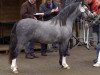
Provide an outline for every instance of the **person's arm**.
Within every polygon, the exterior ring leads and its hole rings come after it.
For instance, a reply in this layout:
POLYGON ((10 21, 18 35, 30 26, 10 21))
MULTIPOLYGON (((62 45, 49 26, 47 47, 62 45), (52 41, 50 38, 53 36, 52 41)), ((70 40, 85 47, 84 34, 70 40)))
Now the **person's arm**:
POLYGON ((39 6, 41 7, 39 8, 40 12, 44 13, 45 17, 47 15, 51 15, 51 14, 59 11, 58 7, 56 6, 57 7, 51 10, 46 11, 46 9, 44 5, 43 4, 39 6))
POLYGON ((43 4, 39 6, 41 7, 39 8, 40 12, 44 13, 44 15, 50 15, 52 12, 52 10, 47 11, 45 10, 45 6, 43 4))
POLYGON ((94 15, 97 15, 99 10, 98 11, 98 7, 97 0, 93 0, 92 10, 94 15))

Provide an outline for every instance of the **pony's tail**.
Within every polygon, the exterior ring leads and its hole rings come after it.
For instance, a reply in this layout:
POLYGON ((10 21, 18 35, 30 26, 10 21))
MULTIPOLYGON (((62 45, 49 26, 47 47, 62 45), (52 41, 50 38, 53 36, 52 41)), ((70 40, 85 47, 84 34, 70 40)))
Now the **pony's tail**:
POLYGON ((13 27, 11 32, 10 39, 9 52, 9 61, 10 65, 12 61, 15 57, 16 59, 17 51, 15 51, 16 45, 17 45, 17 41, 16 30, 17 22, 16 22, 13 27))

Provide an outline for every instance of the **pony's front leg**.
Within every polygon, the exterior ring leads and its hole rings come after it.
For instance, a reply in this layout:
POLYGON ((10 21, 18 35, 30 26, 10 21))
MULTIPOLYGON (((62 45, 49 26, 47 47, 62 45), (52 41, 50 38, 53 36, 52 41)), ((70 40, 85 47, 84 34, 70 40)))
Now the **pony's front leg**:
POLYGON ((63 56, 62 59, 62 64, 63 68, 65 68, 70 69, 70 68, 66 61, 66 56, 63 56))
POLYGON ((67 46, 68 45, 62 44, 59 46, 59 54, 60 56, 59 61, 60 65, 64 68, 70 69, 70 68, 66 61, 66 54, 68 49, 67 46))
POLYGON ((16 58, 12 60, 11 67, 12 72, 17 73, 18 73, 18 70, 16 62, 16 58))

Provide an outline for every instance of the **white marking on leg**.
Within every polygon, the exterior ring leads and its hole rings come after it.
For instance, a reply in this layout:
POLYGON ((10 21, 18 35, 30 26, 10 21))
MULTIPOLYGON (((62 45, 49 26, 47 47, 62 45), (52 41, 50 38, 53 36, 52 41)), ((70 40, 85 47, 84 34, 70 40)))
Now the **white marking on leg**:
POLYGON ((11 68, 14 73, 18 73, 16 61, 16 59, 13 59, 12 61, 11 68))
POLYGON ((69 65, 66 63, 66 57, 63 56, 62 61, 62 66, 65 68, 70 69, 69 65))

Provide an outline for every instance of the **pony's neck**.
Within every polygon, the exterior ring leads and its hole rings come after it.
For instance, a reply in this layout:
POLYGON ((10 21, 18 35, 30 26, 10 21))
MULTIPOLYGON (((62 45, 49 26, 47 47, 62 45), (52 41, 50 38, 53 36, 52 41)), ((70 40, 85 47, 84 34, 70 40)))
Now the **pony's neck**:
POLYGON ((75 20, 80 14, 82 12, 78 11, 78 7, 68 18, 66 22, 66 26, 70 28, 68 29, 72 28, 71 29, 73 28, 73 24, 75 20))
POLYGON ((77 8, 67 19, 69 21, 73 23, 75 20, 81 13, 80 10, 79 12, 77 8))
POLYGON ((75 15, 72 13, 74 13, 78 6, 79 6, 80 2, 76 2, 78 3, 69 4, 71 5, 67 6, 62 10, 61 10, 59 14, 51 20, 51 22, 56 24, 54 25, 58 25, 55 23, 59 23, 60 26, 65 26, 66 24, 67 19, 70 18, 68 19, 73 18, 71 20, 73 21, 76 17, 73 17, 73 15, 75 16, 77 13, 75 15))
POLYGON ((64 26, 64 25, 68 25, 66 23, 68 22, 66 22, 69 18, 71 22, 72 21, 73 22, 77 16, 78 15, 76 9, 77 11, 77 7, 78 7, 80 3, 78 2, 76 3, 70 4, 70 5, 65 7, 63 11, 59 13, 61 14, 58 15, 59 21, 60 19, 60 24, 64 26), (75 12, 76 12, 76 13, 75 14, 75 12))

